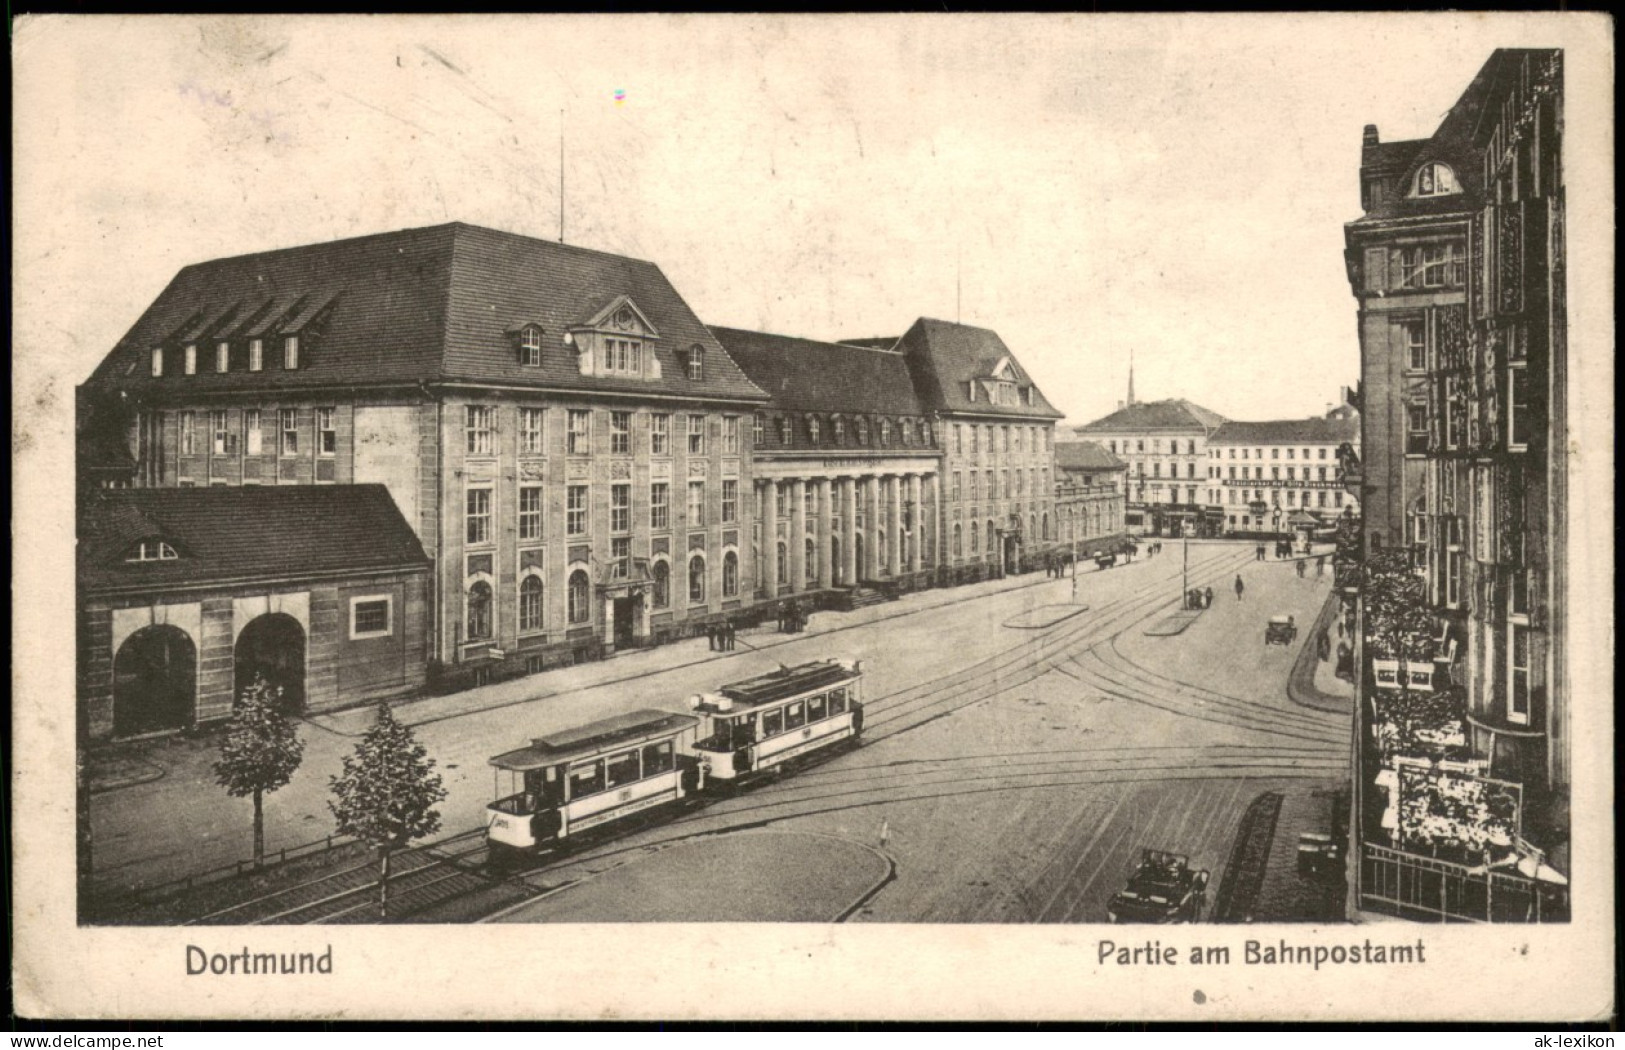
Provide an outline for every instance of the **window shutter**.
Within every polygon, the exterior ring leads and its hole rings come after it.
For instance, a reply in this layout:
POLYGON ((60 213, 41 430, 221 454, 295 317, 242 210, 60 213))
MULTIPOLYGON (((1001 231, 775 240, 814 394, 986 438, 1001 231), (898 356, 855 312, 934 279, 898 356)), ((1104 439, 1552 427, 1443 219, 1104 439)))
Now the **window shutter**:
POLYGON ((1382 248, 1368 248, 1365 252, 1365 290, 1370 291, 1384 291, 1388 288, 1387 273, 1387 250, 1382 248))

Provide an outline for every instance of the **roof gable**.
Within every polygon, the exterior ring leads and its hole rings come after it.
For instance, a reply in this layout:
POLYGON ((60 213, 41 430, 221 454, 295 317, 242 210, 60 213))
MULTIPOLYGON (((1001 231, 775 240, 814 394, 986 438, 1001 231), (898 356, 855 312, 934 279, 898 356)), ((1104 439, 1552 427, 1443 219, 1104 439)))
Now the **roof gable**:
POLYGON ((907 356, 921 404, 932 410, 959 414, 1056 419, 1061 416, 1033 382, 1010 349, 993 330, 920 317, 896 344, 907 356), (1017 397, 1015 404, 998 404, 987 401, 981 382, 990 380, 996 369, 1003 367, 1011 378, 998 381, 1016 383, 1019 389, 1032 391, 1017 397))
POLYGON ((1126 432, 1159 430, 1184 431, 1209 433, 1225 423, 1226 419, 1217 413, 1184 399, 1170 399, 1154 402, 1136 402, 1122 407, 1100 419, 1076 428, 1074 432, 1081 435, 1108 432, 1126 432))

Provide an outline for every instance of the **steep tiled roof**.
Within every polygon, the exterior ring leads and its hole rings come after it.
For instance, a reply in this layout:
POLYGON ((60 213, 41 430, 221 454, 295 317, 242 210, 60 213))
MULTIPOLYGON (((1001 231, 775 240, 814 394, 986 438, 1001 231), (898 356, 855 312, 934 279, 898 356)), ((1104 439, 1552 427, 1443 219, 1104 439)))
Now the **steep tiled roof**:
POLYGON ((899 353, 714 326, 710 331, 750 378, 772 398, 772 407, 795 411, 872 413, 900 416, 923 415, 904 356, 899 353))
POLYGON ((1075 433, 1083 435, 1101 432, 1127 432, 1157 430, 1211 430, 1225 423, 1225 417, 1185 399, 1170 399, 1153 402, 1136 402, 1121 408, 1102 418, 1075 429, 1075 433))
POLYGON ((929 409, 960 414, 1055 419, 1063 415, 1050 404, 997 333, 987 329, 921 317, 896 343, 908 356, 916 390, 923 405, 929 409), (971 380, 989 377, 1000 361, 1008 358, 1018 383, 1033 390, 1033 404, 993 405, 979 396, 975 401, 970 400, 967 388, 971 380))
POLYGON ((272 580, 290 577, 428 567, 428 557, 383 485, 249 486, 97 490, 80 510, 78 556, 80 584, 89 592, 135 587, 147 589, 204 586, 228 580, 272 580), (180 554, 176 560, 134 563, 125 560, 135 544, 146 539, 164 539, 180 554))
POLYGON ((1398 218, 1422 218, 1471 210, 1479 206, 1483 189, 1482 166, 1472 143, 1495 79, 1516 68, 1527 51, 1500 49, 1494 52, 1441 122, 1434 134, 1427 139, 1385 144, 1370 141, 1375 129, 1367 129, 1368 140, 1362 152, 1362 174, 1398 174, 1398 190, 1349 226, 1355 228, 1398 218), (1450 165, 1462 192, 1434 197, 1412 197, 1408 195, 1417 172, 1424 164, 1438 161, 1450 165))
POLYGON ((1126 470, 1126 464, 1096 441, 1058 441, 1053 445, 1057 467, 1064 471, 1126 470))
POLYGON ((454 223, 216 260, 183 268, 97 369, 91 382, 112 381, 124 389, 198 392, 455 379, 585 390, 655 392, 705 397, 761 399, 761 394, 721 349, 655 264, 459 223, 454 223), (661 338, 649 342, 662 366, 662 381, 580 376, 575 351, 562 342, 566 328, 583 324, 623 294, 647 317, 661 338), (163 379, 150 377, 150 350, 191 340, 199 344, 198 375, 181 376, 178 356, 167 363, 163 379), (509 333, 531 322, 543 328, 542 367, 521 365, 509 333), (306 329, 298 371, 282 371, 276 335, 306 329), (256 335, 268 338, 264 371, 249 373, 243 341, 256 335), (705 351, 702 379, 688 380, 677 355, 696 344, 705 351), (214 373, 213 341, 235 339, 230 372, 214 373))
POLYGON ((1295 420, 1259 421, 1229 421, 1208 437, 1209 444, 1242 445, 1353 443, 1359 439, 1360 422, 1356 415, 1345 418, 1319 417, 1295 420))

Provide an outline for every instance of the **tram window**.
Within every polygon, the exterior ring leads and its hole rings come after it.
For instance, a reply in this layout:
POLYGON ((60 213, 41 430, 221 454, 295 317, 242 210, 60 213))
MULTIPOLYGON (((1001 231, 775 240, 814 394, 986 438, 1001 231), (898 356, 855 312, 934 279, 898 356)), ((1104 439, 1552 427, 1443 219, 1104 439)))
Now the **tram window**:
POLYGON ((639 753, 636 749, 611 756, 606 760, 607 784, 608 788, 615 788, 641 779, 639 753))
POLYGON ((600 792, 604 789, 603 763, 596 760, 591 762, 573 767, 570 772, 572 799, 600 792))
POLYGON ((785 709, 785 724, 787 731, 799 728, 805 724, 806 720, 805 705, 799 701, 788 705, 785 709))
POLYGON ((819 695, 811 698, 807 701, 808 709, 808 722, 814 722, 822 720, 826 717, 827 699, 826 695, 819 695))
POLYGON ((671 770, 673 766, 673 752, 671 740, 658 743, 647 745, 642 749, 642 760, 644 776, 648 777, 671 770))
POLYGON ((784 713, 782 709, 778 709, 763 713, 762 717, 763 737, 770 737, 782 733, 784 729, 784 713))
POLYGON ((829 711, 832 716, 841 714, 845 712, 847 705, 846 689, 843 687, 832 690, 829 695, 829 711))

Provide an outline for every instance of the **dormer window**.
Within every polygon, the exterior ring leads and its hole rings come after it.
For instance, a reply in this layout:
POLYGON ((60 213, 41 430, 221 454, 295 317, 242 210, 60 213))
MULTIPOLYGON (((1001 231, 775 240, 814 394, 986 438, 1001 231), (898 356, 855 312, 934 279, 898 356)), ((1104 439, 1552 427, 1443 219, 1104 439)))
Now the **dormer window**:
POLYGON ((789 417, 781 417, 779 421, 780 438, 781 444, 786 445, 790 444, 792 436, 792 425, 789 417))
POLYGON ((820 439, 820 425, 819 420, 815 417, 809 417, 808 422, 808 430, 810 442, 814 444, 818 443, 820 439))
POLYGON ((156 378, 163 376, 164 370, 164 351, 162 347, 154 347, 151 352, 151 375, 156 378))
POLYGON ((251 372, 261 371, 263 367, 263 339, 256 338, 250 340, 248 346, 248 367, 251 372))
POLYGON ((642 342, 635 340, 606 337, 603 341, 603 374, 612 374, 642 376, 642 342))
POLYGON ((216 354, 216 369, 217 373, 225 373, 229 371, 230 346, 229 342, 223 341, 217 343, 216 354))
POLYGON ((284 337, 283 353, 283 364, 284 370, 297 370, 299 366, 300 343, 298 334, 291 334, 284 337))
POLYGON ((1453 171, 1448 165, 1436 161, 1422 166, 1417 173, 1414 186, 1414 196, 1423 197, 1444 196, 1459 193, 1460 188, 1453 171))
POLYGON ((882 419, 880 423, 880 445, 885 446, 890 445, 891 435, 891 429, 889 420, 882 419))
POLYGON ((195 344, 187 344, 184 349, 184 359, 183 370, 185 375, 195 375, 197 367, 197 348, 195 344))
POLYGON ((542 347, 543 331, 539 325, 530 324, 523 327, 515 333, 516 349, 519 363, 524 366, 539 367, 542 363, 542 347))
POLYGON ((833 437, 836 444, 844 444, 845 440, 845 425, 844 421, 841 417, 837 416, 832 419, 832 425, 833 437))
POLYGON ((859 417, 856 422, 856 434, 859 445, 867 445, 869 441, 869 434, 867 420, 863 417, 859 417))
POLYGON ((174 548, 166 542, 158 539, 148 539, 141 542, 135 546, 125 560, 136 563, 176 560, 178 555, 174 548))
POLYGON ((702 347, 697 344, 690 347, 685 356, 685 371, 688 379, 692 381, 700 381, 703 377, 703 360, 704 352, 702 347))

